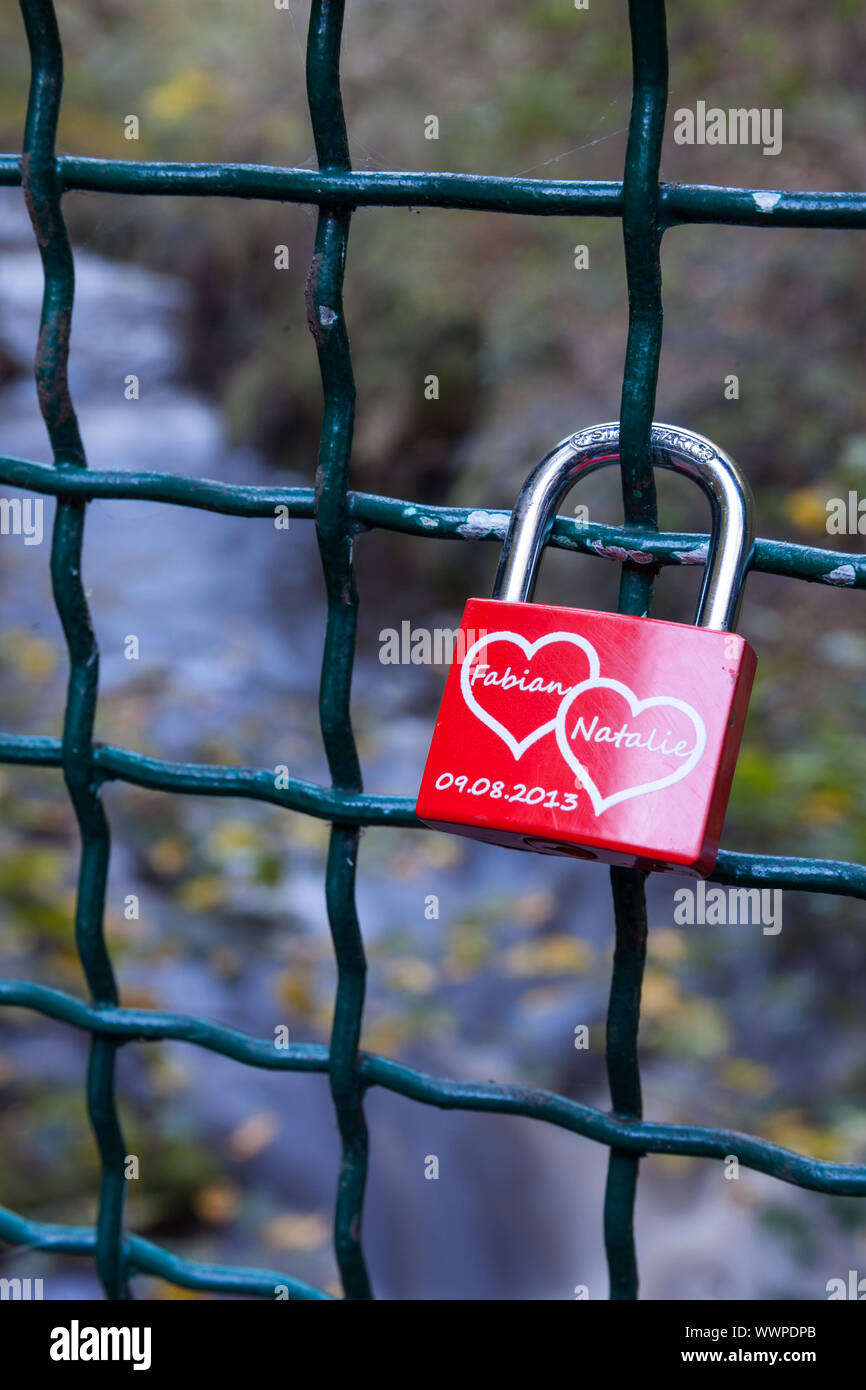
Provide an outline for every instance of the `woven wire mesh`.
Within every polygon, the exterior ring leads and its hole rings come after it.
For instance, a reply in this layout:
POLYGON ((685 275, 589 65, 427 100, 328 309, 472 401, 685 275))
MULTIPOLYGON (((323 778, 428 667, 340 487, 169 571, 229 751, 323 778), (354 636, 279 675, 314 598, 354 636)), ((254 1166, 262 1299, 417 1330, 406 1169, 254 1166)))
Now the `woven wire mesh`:
MULTIPOLYGON (((246 1296, 324 1299, 331 1295, 277 1270, 210 1265, 180 1257, 123 1229, 125 1145, 115 1103, 116 1051, 129 1040, 182 1040, 259 1068, 327 1073, 343 1148, 334 1215, 334 1248, 346 1298, 373 1296, 361 1238, 369 1143, 363 1097, 374 1085, 438 1107, 526 1116, 610 1147, 604 1226, 612 1299, 638 1296, 633 1214, 640 1157, 652 1153, 726 1159, 819 1193, 866 1195, 866 1167, 816 1160, 738 1132, 643 1120, 637 1042, 647 925, 643 872, 611 869, 616 938, 607 1025, 607 1068, 613 1109, 607 1114, 546 1090, 433 1078, 386 1057, 359 1051, 365 988, 365 952, 354 896, 359 833, 364 825, 419 827, 409 798, 365 794, 349 711, 358 604, 351 551, 355 535, 375 528, 461 540, 469 509, 423 506, 348 490, 355 391, 341 294, 351 213, 362 206, 420 206, 506 213, 621 217, 625 239, 629 324, 621 403, 622 528, 557 521, 550 544, 592 554, 613 546, 653 555, 653 564, 626 563, 621 571, 620 612, 647 613, 658 564, 691 563, 703 537, 658 532, 649 442, 661 342, 660 242, 665 229, 686 223, 835 228, 866 227, 866 193, 761 193, 749 189, 659 184, 659 165, 667 99, 667 49, 663 0, 630 0, 633 94, 624 176, 620 183, 352 170, 341 101, 339 62, 344 0, 313 0, 307 44, 307 88, 319 170, 228 164, 169 164, 58 157, 54 150, 62 87, 62 49, 52 0, 21 0, 32 71, 22 155, 0 155, 0 185, 21 185, 42 259, 45 289, 35 369, 39 401, 54 458, 51 464, 0 457, 1 481, 58 499, 50 559, 53 592, 68 648, 70 673, 62 739, 0 734, 0 762, 62 769, 82 839, 74 929, 90 1002, 36 983, 0 979, 0 1004, 27 1008, 91 1034, 87 1108, 102 1165, 96 1228, 49 1225, 0 1208, 0 1239, 41 1250, 92 1256, 108 1298, 129 1298, 135 1274, 156 1276, 191 1289, 246 1296), (68 387, 67 362, 75 269, 60 202, 70 189, 120 193, 218 196, 318 205, 315 249, 307 281, 308 320, 319 358, 324 400, 317 488, 244 487, 156 472, 89 471, 68 387), (327 624, 320 690, 320 723, 332 785, 294 781, 279 789, 270 770, 166 762, 92 740, 98 689, 98 654, 80 573, 86 504, 95 498, 143 499, 248 517, 273 517, 278 506, 315 523, 327 594, 327 624), (331 822, 325 889, 338 976, 330 1046, 296 1044, 286 1049, 202 1018, 121 1007, 103 925, 110 834, 99 790, 112 779, 167 792, 263 800, 331 822)), ((713 878, 724 885, 797 889, 866 899, 866 866, 722 851, 713 878)), ((759 539, 751 568, 806 581, 866 589, 866 558, 759 539)))

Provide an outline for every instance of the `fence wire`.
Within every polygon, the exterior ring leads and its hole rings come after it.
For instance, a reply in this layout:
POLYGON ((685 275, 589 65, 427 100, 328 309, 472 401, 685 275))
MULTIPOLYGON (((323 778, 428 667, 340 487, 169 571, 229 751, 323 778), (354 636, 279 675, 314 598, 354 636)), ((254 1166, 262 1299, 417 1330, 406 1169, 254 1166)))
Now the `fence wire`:
MULTIPOLYGON (((90 997, 88 1003, 38 983, 0 979, 0 1004, 26 1008, 91 1034, 86 1103, 102 1166, 96 1228, 41 1223, 0 1207, 0 1237, 9 1243, 93 1258, 108 1299, 130 1298, 132 1277, 144 1273, 193 1290, 246 1296, 327 1299, 331 1295, 281 1271, 209 1264, 186 1259, 123 1229, 125 1142, 115 1106, 115 1059, 126 1041, 181 1040, 266 1070, 327 1073, 343 1148, 334 1217, 334 1246, 345 1298, 373 1297, 361 1236, 369 1148, 364 1093, 377 1085, 424 1104, 542 1120, 610 1147, 604 1226, 612 1299, 638 1297, 633 1212, 640 1157, 650 1153, 726 1158, 801 1187, 836 1195, 866 1195, 866 1167, 812 1159, 739 1132, 643 1120, 637 1042, 647 927, 643 872, 611 869, 616 935, 607 1029, 607 1063, 612 1109, 605 1113, 543 1089, 429 1077, 394 1060, 360 1051, 366 965, 354 894, 360 828, 370 824, 420 828, 410 798, 365 794, 349 709, 358 599, 352 563, 354 536, 377 527, 425 538, 461 539, 470 509, 435 507, 348 491, 355 391, 342 294, 348 234, 353 210, 366 206, 419 206, 547 216, 621 217, 625 240, 629 325, 621 402, 621 463, 625 523, 621 528, 557 520, 550 544, 592 554, 616 545, 652 559, 622 566, 619 611, 648 612, 657 566, 693 562, 703 536, 658 533, 650 447, 662 327, 660 243, 666 229, 688 223, 835 228, 866 228, 866 192, 809 193, 659 184, 659 164, 668 96, 664 0, 629 0, 634 89, 623 181, 619 183, 352 170, 340 91, 340 48, 345 0, 312 0, 306 55, 307 92, 320 169, 106 160, 57 156, 55 146, 62 85, 62 48, 52 0, 20 0, 32 71, 22 154, 0 156, 0 185, 21 185, 44 268, 44 295, 35 369, 38 396, 53 455, 52 464, 0 457, 0 481, 58 499, 50 561, 53 593, 68 648, 69 680, 62 739, 0 734, 0 763, 61 768, 80 830, 81 849, 75 917, 76 942, 90 997), (218 196, 317 204, 318 225, 307 285, 308 319, 318 355, 324 398, 317 488, 245 487, 155 472, 89 471, 66 376, 75 268, 60 201, 72 189, 109 193, 218 196), (318 706, 331 786, 295 780, 277 790, 271 770, 167 762, 92 741, 98 688, 98 652, 80 574, 86 505, 95 498, 142 499, 248 517, 273 517, 279 504, 315 523, 327 594, 327 627, 318 706), (330 1045, 295 1044, 286 1049, 199 1017, 121 1007, 103 925, 110 838, 100 787, 113 779, 166 792, 263 800, 331 822, 325 890, 338 974, 330 1045)), ((866 865, 722 851, 713 878, 722 884, 782 888, 866 898, 866 865)), ((759 539, 751 568, 806 581, 866 589, 866 557, 759 539)))

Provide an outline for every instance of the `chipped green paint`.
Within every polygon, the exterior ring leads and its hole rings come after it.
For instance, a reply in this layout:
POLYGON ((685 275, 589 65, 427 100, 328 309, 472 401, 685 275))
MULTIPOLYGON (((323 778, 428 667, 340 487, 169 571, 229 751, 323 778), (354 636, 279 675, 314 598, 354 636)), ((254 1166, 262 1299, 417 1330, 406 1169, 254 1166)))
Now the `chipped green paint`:
MULTIPOLYGON (((359 1049, 366 965, 354 894, 360 828, 366 825, 419 827, 410 798, 365 794, 349 713, 358 599, 352 563, 352 542, 360 532, 385 529, 436 539, 500 541, 508 517, 504 511, 430 506, 348 491, 355 391, 342 296, 351 215, 362 206, 423 206, 545 216, 581 214, 622 218, 630 311, 621 405, 625 526, 609 527, 558 518, 550 544, 622 563, 620 608, 645 612, 658 565, 704 563, 707 536, 658 533, 649 443, 661 343, 660 242, 665 230, 693 222, 763 227, 866 228, 866 193, 793 193, 659 184, 658 173, 667 97, 667 58, 663 0, 630 0, 634 94, 623 182, 599 183, 351 170, 340 92, 341 0, 313 0, 307 47, 307 88, 320 170, 110 161, 55 155, 55 139, 62 87, 62 48, 51 0, 20 0, 31 57, 32 78, 22 154, 0 155, 0 185, 22 185, 44 269, 45 291, 35 367, 39 399, 53 454, 52 465, 0 456, 0 482, 59 498, 51 558, 53 590, 69 653, 70 677, 62 739, 0 734, 0 763, 62 769, 78 822, 82 845, 74 929, 91 1002, 36 983, 0 979, 0 1005, 27 1008, 92 1035, 86 1099, 103 1169, 96 1229, 39 1223, 0 1207, 0 1239, 19 1245, 92 1257, 109 1298, 129 1297, 131 1275, 149 1274, 191 1289, 264 1298, 327 1299, 329 1295, 281 1272, 188 1261, 123 1230, 123 1143, 113 1091, 115 1054, 128 1041, 182 1040, 255 1067, 328 1076, 343 1148, 335 1207, 334 1244, 345 1293, 352 1300, 373 1296, 361 1242, 368 1141, 363 1105, 366 1090, 377 1085, 424 1105, 532 1117, 610 1147, 604 1227, 613 1299, 636 1298, 638 1281, 633 1222, 640 1156, 656 1152, 721 1160, 734 1153, 744 1166, 819 1193, 866 1196, 866 1167, 811 1159, 737 1132, 643 1120, 637 1046, 646 928, 643 874, 612 869, 616 932, 607 1033, 611 1114, 539 1089, 437 1078, 359 1049), (307 310, 322 377, 324 410, 315 488, 247 487, 162 473, 88 471, 66 377, 74 282, 73 260, 61 211, 62 194, 71 188, 114 193, 221 196, 312 203, 319 209, 315 248, 307 283, 307 310), (92 741, 98 688, 98 653, 80 577, 85 506, 93 498, 143 499, 252 518, 272 518, 278 505, 315 523, 328 602, 319 720, 331 778, 329 787, 296 780, 277 790, 271 770, 167 762, 92 741), (178 794, 259 799, 332 823, 325 895, 339 974, 330 1046, 297 1044, 287 1049, 197 1017, 120 1007, 102 925, 110 837, 99 794, 111 779, 178 794)), ((713 878, 724 884, 788 888, 866 900, 866 866, 721 851, 713 878)), ((759 539, 750 568, 803 581, 866 589, 866 558, 759 539)))
MULTIPOLYGON (((277 506, 287 506, 293 518, 312 519, 315 514, 315 490, 301 487, 252 487, 162 473, 88 470, 86 474, 62 472, 43 464, 0 456, 0 481, 6 485, 60 497, 134 499, 160 502, 246 517, 273 518, 277 506)), ((474 539, 502 543, 509 515, 506 511, 424 505, 423 510, 399 499, 348 491, 346 504, 355 534, 378 528, 415 536, 431 536, 443 539, 474 539)), ((559 517, 547 543, 556 548, 590 554, 622 563, 628 554, 654 564, 704 564, 709 538, 705 533, 648 533, 636 527, 617 527, 559 517)), ((866 556, 772 540, 756 540, 750 569, 805 581, 854 588, 866 588, 866 556)))

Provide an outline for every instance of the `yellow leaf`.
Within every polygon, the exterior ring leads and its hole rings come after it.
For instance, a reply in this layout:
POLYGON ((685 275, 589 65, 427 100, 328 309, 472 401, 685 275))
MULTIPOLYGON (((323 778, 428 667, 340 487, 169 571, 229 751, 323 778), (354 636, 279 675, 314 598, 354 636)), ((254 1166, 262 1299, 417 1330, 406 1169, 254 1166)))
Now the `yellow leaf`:
POLYGON ((224 106, 220 93, 219 79, 213 74, 199 68, 190 68, 174 76, 151 91, 148 96, 148 107, 153 117, 166 122, 178 122, 203 109, 224 106))
POLYGON ((186 1301, 205 1299, 209 1299, 213 1296, 207 1292, 189 1289, 160 1280, 155 1280, 155 1300, 186 1301))
POLYGON ((46 681, 53 673, 57 664, 57 653, 54 647, 42 638, 36 637, 27 631, 15 629, 4 634, 2 645, 2 654, 12 665, 18 674, 30 681, 46 681))
POLYGON ((691 998, 681 1000, 673 1016, 665 1022, 663 1034, 665 1048, 681 1055, 696 1058, 711 1058, 723 1053, 729 1045, 729 1033, 727 1021, 720 1007, 711 1000, 691 998))
POLYGON ((527 977, 579 973, 588 969, 594 958, 594 952, 591 946, 581 939, 562 933, 514 944, 506 952, 504 958, 504 973, 513 977, 527 977))
POLYGON ((664 1021, 670 1018, 681 1006, 681 994, 676 980, 665 971, 649 965, 646 970, 641 993, 641 1016, 644 1022, 664 1021))
POLYGON ((165 837, 155 843, 151 848, 147 856, 148 862, 153 871, 160 877, 174 877, 183 869, 189 857, 189 851, 186 845, 176 837, 165 837))
POLYGON ((402 880, 411 880, 416 878, 423 867, 413 853, 406 851, 397 851, 389 856, 387 863, 387 872, 390 878, 402 880))
POLYGON ((122 1003, 124 1007, 135 1009, 150 1010, 160 1009, 161 1000, 157 990, 142 985, 124 987, 122 1003))
POLYGON ((317 1003, 314 972, 307 966, 297 963, 277 976, 274 987, 276 997, 289 1007, 291 1019, 302 1018, 306 1020, 312 1017, 317 1003))
POLYGON ((515 899, 510 914, 515 921, 532 926, 542 925, 550 919, 555 909, 556 903, 554 895, 548 891, 540 890, 519 895, 515 899))
POLYGON ((826 530, 827 514, 827 497, 816 489, 806 488, 793 491, 787 497, 783 506, 788 518, 801 530, 826 530))
POLYGON ((220 860, 224 857, 255 848, 261 844, 261 835, 254 826, 245 821, 228 819, 219 822, 212 828, 208 836, 208 848, 216 859, 220 860))
POLYGON ((262 1111, 249 1116, 231 1134, 227 1143, 228 1150, 235 1159, 246 1160, 255 1156, 271 1144, 279 1130, 279 1118, 274 1112, 262 1111))
POLYGON ((412 1035, 412 1025, 402 1015, 388 1014, 366 1024, 363 1031, 363 1046, 365 1050, 385 1054, 396 1054, 412 1035))
POLYGON ((151 1080, 157 1094, 163 1097, 174 1095, 189 1084, 190 1074, 188 1066, 164 1051, 155 1054, 149 1053, 154 1059, 151 1063, 151 1080))
POLYGON ((688 1155, 662 1154, 652 1156, 653 1167, 658 1167, 667 1179, 678 1180, 697 1168, 701 1161, 688 1155))
POLYGON ((225 898, 225 882, 221 875, 216 874, 198 875, 185 882, 179 890, 178 897, 183 906, 192 911, 207 911, 218 907, 225 898))
POLYGON ((422 843, 420 857, 427 866, 434 868, 449 868, 461 864, 465 857, 465 850, 456 837, 440 834, 433 834, 420 837, 422 843))
POLYGON ((308 849, 326 851, 328 846, 330 827, 329 823, 310 816, 295 815, 290 817, 290 834, 291 842, 308 849))
POLYGON ((725 1060, 721 1070, 721 1079, 726 1086, 741 1092, 760 1097, 771 1093, 775 1084, 775 1076, 770 1068, 746 1058, 731 1057, 725 1060))
POLYGON ((529 988, 522 995, 520 1001, 521 1007, 528 1012, 537 1015, 543 1015, 559 1008, 571 994, 571 986, 563 986, 549 985, 529 988))
POLYGON ((298 1251, 312 1251, 318 1249, 328 1240, 330 1232, 329 1224, 321 1214, 315 1212, 307 1213, 285 1212, 269 1219, 259 1229, 259 1235, 262 1242, 267 1248, 298 1251))
POLYGON ((487 932, 477 924, 458 922, 453 926, 449 939, 449 952, 442 969, 448 978, 455 981, 468 979, 486 964, 492 953, 492 946, 487 932))
POLYGON ((833 1129, 814 1126, 797 1110, 780 1111, 765 1121, 765 1129, 771 1140, 780 1146, 808 1156, 831 1161, 840 1159, 840 1137, 833 1129))
POLYGON ((192 1207, 199 1219, 209 1224, 224 1224, 233 1220, 239 1210, 241 1197, 239 1189, 228 1182, 214 1182, 196 1191, 192 1199, 192 1207))
POLYGON ((844 819, 850 814, 851 804, 851 794, 843 788, 829 788, 814 792, 805 798, 800 807, 800 819, 808 824, 827 825, 835 824, 844 819))
POLYGON ((431 993, 437 983, 438 972, 432 964, 418 957, 407 957, 390 960, 385 967, 386 981, 391 988, 409 993, 422 995, 431 993))
POLYGON ((687 953, 688 945, 685 933, 675 928, 669 927, 650 928, 648 939, 648 949, 651 957, 668 963, 673 963, 682 960, 687 953))

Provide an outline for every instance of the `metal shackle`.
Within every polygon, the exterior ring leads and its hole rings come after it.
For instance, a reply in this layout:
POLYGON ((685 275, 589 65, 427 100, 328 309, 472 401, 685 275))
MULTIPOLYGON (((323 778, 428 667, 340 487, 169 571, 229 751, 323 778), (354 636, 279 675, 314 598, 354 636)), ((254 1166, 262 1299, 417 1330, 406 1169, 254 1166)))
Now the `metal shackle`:
MULTIPOLYGON (((731 457, 698 433, 656 422, 651 429, 653 464, 686 475, 702 486, 712 505, 712 531, 695 620, 697 626, 723 631, 735 628, 754 537, 753 504, 749 484, 731 457)), ((522 603, 532 598, 540 559, 563 495, 580 479, 604 466, 620 463, 618 422, 613 422, 582 430, 561 441, 533 470, 518 496, 504 540, 492 598, 522 603)))

